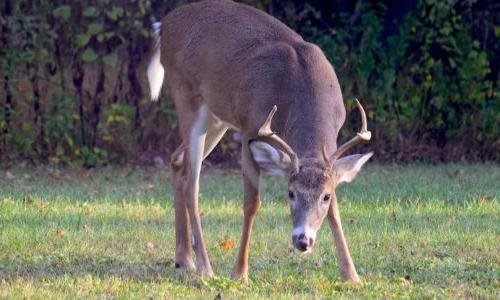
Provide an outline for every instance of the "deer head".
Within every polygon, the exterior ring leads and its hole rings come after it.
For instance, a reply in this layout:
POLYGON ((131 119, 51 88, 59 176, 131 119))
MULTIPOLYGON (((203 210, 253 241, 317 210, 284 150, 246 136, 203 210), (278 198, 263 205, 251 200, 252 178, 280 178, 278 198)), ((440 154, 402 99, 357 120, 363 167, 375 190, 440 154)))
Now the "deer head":
POLYGON ((362 124, 360 132, 350 140, 339 147, 330 157, 324 147, 321 157, 314 157, 299 159, 294 151, 287 143, 271 130, 271 121, 278 107, 274 106, 266 120, 260 129, 257 138, 250 141, 249 145, 255 160, 259 165, 261 169, 271 174, 287 176, 288 184, 288 196, 293 225, 292 239, 294 247, 302 252, 309 252, 315 243, 316 233, 327 214, 332 201, 336 201, 335 189, 339 184, 352 181, 363 166, 374 153, 358 154, 341 157, 346 151, 361 142, 370 140, 371 134, 367 129, 367 123, 365 111, 356 98, 357 106, 361 114, 362 124))

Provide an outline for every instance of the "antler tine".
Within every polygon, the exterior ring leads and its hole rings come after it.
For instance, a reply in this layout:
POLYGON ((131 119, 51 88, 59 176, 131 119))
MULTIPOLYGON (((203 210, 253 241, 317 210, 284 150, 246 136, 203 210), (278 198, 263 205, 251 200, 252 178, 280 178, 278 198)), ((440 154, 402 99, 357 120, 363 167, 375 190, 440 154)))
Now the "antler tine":
POLYGON ((362 142, 371 140, 371 132, 367 130, 367 119, 365 111, 360 103, 356 97, 355 99, 356 103, 361 115, 361 122, 362 120, 361 130, 357 134, 357 135, 347 142, 340 146, 332 156, 331 161, 334 162, 344 154, 348 150, 354 146, 362 142))
POLYGON ((263 125, 260 128, 258 132, 258 139, 262 140, 278 148, 287 154, 288 154, 291 160, 294 171, 298 171, 299 166, 298 162, 298 158, 294 150, 283 140, 275 133, 271 130, 271 123, 274 116, 277 110, 277 106, 274 105, 267 118, 263 125))
POLYGON ((274 133, 271 128, 271 123, 275 113, 277 111, 277 107, 278 106, 274 105, 268 116, 266 120, 261 127, 258 132, 258 135, 261 136, 270 136, 274 134, 274 133))

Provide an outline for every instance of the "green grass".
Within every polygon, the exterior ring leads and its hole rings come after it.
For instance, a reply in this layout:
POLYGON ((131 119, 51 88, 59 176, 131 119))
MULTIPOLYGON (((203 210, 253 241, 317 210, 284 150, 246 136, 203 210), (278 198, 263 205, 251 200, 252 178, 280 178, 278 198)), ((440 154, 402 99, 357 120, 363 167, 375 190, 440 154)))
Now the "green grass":
POLYGON ((90 175, 74 170, 12 169, 7 179, 3 170, 0 175, 0 298, 19 298, 30 297, 44 299, 85 297, 98 298, 214 298, 220 293, 223 298, 354 298, 390 297, 429 298, 500 298, 500 206, 498 202, 500 191, 500 167, 492 165, 399 166, 372 166, 367 167, 353 183, 339 188, 337 192, 347 238, 355 264, 364 284, 358 288, 341 282, 331 233, 325 221, 318 235, 317 245, 310 255, 298 255, 291 245, 291 223, 285 199, 286 183, 280 178, 264 177, 262 205, 256 221, 252 238, 250 264, 250 284, 245 286, 228 278, 238 249, 225 249, 220 246, 221 241, 231 240, 238 244, 242 222, 241 177, 238 171, 207 171, 203 173, 200 201, 205 238, 216 278, 204 281, 194 276, 176 277, 174 267, 174 227, 172 195, 168 172, 154 169, 101 169, 92 171, 90 175))

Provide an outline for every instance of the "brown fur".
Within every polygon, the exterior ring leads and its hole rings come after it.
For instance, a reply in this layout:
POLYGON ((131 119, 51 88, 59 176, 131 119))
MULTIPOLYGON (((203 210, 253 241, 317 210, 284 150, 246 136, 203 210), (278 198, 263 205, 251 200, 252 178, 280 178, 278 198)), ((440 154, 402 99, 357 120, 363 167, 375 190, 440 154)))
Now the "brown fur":
MULTIPOLYGON (((273 120, 273 129, 295 151, 301 162, 302 170, 289 178, 290 185, 300 190, 309 203, 317 202, 325 191, 333 193, 332 206, 335 199, 333 177, 330 165, 322 160, 324 148, 328 156, 335 152, 337 135, 345 119, 345 111, 340 88, 335 72, 323 53, 316 45, 306 42, 296 33, 278 20, 252 7, 225 0, 214 0, 194 3, 176 9, 163 18, 161 24, 161 63, 166 69, 166 78, 171 90, 179 120, 180 130, 183 142, 172 159, 176 209, 176 261, 180 269, 190 269, 194 266, 188 248, 188 229, 191 224, 195 243, 194 247, 200 274, 208 276, 213 275, 203 239, 198 208, 198 177, 190 164, 189 149, 191 133, 201 113, 201 106, 206 105, 215 118, 240 129, 242 136, 242 166, 244 177, 244 219, 240 250, 231 277, 247 279, 248 273, 248 250, 252 225, 259 205, 259 180, 260 170, 253 159, 247 142, 256 137, 259 129, 272 107, 277 104, 278 110, 273 120)), ((341 268, 346 280, 359 281, 344 240, 344 246, 337 249, 341 260, 341 268)), ((220 123, 207 128, 207 140, 213 145, 224 132, 218 131, 220 123)), ((324 210, 309 215, 317 228, 328 211, 324 210)), ((338 233, 340 219, 337 219, 334 232, 338 233)), ((204 157, 212 150, 205 147, 204 157)), ((343 239, 343 235, 335 239, 343 239)))
MULTIPOLYGON (((321 148, 324 144, 331 155, 336 149, 336 138, 346 116, 340 88, 335 72, 318 46, 306 42, 297 34, 279 21, 260 11, 248 6, 224 0, 199 2, 181 7, 168 14, 162 21, 161 31, 162 49, 161 61, 167 70, 167 80, 171 86, 193 95, 201 96, 212 112, 223 120, 241 129, 242 133, 250 137, 254 136, 266 117, 265 112, 269 112, 273 105, 277 105, 278 110, 273 121, 273 128, 297 153, 301 157, 314 157, 321 153, 321 148)), ((176 106, 182 110, 189 104, 176 102, 176 106)))
POLYGON ((327 163, 313 159, 302 159, 300 168, 299 173, 291 175, 289 179, 289 183, 295 187, 304 190, 309 190, 318 188, 323 186, 333 180, 333 176, 331 166, 327 163))

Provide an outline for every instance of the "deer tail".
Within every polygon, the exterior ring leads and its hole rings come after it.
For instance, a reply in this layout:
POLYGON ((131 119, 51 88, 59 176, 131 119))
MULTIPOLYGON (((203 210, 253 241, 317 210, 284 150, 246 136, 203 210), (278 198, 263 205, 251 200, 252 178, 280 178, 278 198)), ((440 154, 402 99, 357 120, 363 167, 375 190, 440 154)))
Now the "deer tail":
POLYGON ((165 71, 163 66, 160 61, 161 53, 161 22, 154 22, 153 25, 154 35, 153 50, 153 54, 147 69, 147 76, 150 88, 151 98, 152 102, 158 100, 163 82, 164 78, 165 71))

